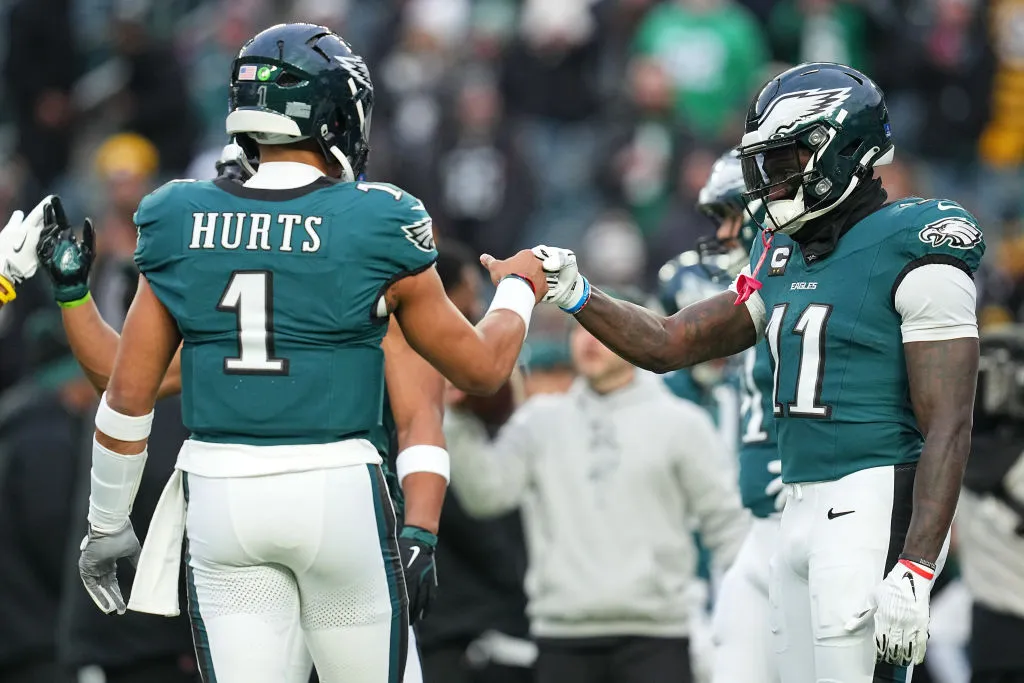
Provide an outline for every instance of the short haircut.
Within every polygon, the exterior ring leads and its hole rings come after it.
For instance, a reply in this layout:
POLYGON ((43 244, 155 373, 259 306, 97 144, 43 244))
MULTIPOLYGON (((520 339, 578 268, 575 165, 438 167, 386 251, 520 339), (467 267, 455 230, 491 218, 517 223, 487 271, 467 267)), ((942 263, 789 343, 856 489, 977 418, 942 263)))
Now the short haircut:
POLYGON ((463 283, 465 269, 470 268, 478 263, 471 250, 466 245, 446 237, 438 246, 438 258, 436 264, 437 271, 440 277, 445 290, 449 291, 463 283))

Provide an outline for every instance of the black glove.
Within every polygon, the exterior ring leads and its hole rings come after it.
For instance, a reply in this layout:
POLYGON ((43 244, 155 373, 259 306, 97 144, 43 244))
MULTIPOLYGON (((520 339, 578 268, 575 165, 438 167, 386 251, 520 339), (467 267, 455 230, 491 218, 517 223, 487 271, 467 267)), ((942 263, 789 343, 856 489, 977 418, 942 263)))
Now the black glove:
POLYGON ((404 526, 400 534, 398 541, 409 601, 410 624, 414 624, 419 620, 425 617, 434 598, 437 587, 437 579, 434 555, 438 536, 421 528, 413 526, 404 526))
POLYGON ((91 220, 87 217, 84 222, 81 241, 76 236, 68 221, 59 197, 54 197, 50 203, 44 207, 44 224, 37 248, 37 254, 40 264, 47 273, 53 285, 55 298, 60 305, 70 307, 89 299, 88 277, 95 255, 95 233, 91 220))

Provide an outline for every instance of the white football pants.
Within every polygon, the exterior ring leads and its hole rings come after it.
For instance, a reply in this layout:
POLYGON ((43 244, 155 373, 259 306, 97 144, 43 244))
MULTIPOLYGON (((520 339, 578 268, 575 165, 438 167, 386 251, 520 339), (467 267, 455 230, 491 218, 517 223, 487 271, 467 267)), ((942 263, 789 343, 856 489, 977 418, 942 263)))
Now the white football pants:
MULTIPOLYGON (((915 466, 887 466, 858 471, 836 481, 793 485, 793 492, 782 515, 779 546, 770 563, 769 598, 771 616, 770 620, 782 683, 904 683, 911 678, 907 668, 875 663, 874 631, 871 623, 856 633, 846 633, 844 623, 863 608, 872 589, 881 582, 901 554, 911 516, 915 466)), ((939 572, 945 559, 945 547, 939 559, 939 572)))
POLYGON ((714 606, 713 625, 715 647, 712 679, 714 683, 779 683, 778 669, 769 626, 770 615, 768 591, 769 575, 769 562, 778 545, 780 530, 779 514, 766 518, 754 518, 749 532, 735 560, 723 577, 714 606))
POLYGON ((190 474, 186 478, 188 551, 186 574, 194 638, 200 666, 206 683, 307 683, 311 655, 321 683, 399 683, 404 666, 409 631, 406 593, 396 540, 395 516, 379 466, 356 465, 334 469, 242 478, 206 478, 190 474))

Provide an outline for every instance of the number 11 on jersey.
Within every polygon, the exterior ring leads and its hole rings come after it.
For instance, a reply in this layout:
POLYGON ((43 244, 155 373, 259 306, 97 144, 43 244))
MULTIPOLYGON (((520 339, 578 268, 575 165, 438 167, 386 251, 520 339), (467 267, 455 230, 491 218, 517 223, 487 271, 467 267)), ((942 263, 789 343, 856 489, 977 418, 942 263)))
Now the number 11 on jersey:
MULTIPOLYGON (((811 303, 802 311, 791 333, 801 336, 799 362, 796 381, 795 400, 786 406, 786 415, 794 417, 830 418, 832 407, 821 403, 821 396, 824 373, 827 322, 832 309, 831 305, 811 303)), ((779 304, 774 307, 766 328, 766 336, 774 367, 773 395, 774 411, 775 416, 783 416, 783 406, 779 400, 781 327, 789 304, 779 304)))
POLYGON ((237 319, 238 343, 238 356, 224 358, 224 373, 232 374, 288 375, 288 360, 274 357, 273 303, 273 273, 268 271, 233 271, 216 309, 223 312, 234 312, 237 319))

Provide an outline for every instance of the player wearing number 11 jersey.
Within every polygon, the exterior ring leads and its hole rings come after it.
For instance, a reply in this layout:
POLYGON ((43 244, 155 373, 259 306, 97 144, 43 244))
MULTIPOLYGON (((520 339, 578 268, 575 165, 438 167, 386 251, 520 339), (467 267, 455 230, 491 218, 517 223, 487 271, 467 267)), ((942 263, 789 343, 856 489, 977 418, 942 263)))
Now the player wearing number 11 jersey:
POLYGON ((968 454, 978 357, 974 275, 984 251, 983 236, 973 217, 953 201, 912 199, 889 203, 872 169, 892 159, 893 144, 883 94, 864 74, 837 64, 815 63, 796 66, 768 82, 750 106, 740 153, 749 205, 763 203, 766 214, 763 237, 752 250, 749 269, 736 280, 733 290, 690 306, 667 318, 610 298, 593 288, 578 272, 571 252, 549 248, 541 250, 552 286, 547 298, 570 312, 600 340, 639 366, 662 372, 735 353, 756 343, 767 344, 772 360, 772 402, 784 480, 794 487, 781 519, 780 541, 770 567, 771 628, 783 683, 907 681, 909 667, 923 660, 927 640, 929 591, 942 559, 968 454))
POLYGON ((362 182, 374 95, 368 70, 342 39, 319 25, 293 24, 271 27, 245 44, 232 68, 227 130, 261 164, 248 181, 172 182, 142 200, 135 217, 139 235, 135 259, 143 276, 122 331, 118 354, 96 417, 88 534, 81 548, 80 574, 93 599, 105 610, 123 609, 116 578, 116 560, 126 557, 139 561, 129 607, 163 614, 176 607, 177 573, 184 531, 190 615, 204 680, 225 683, 305 683, 311 654, 322 683, 396 683, 402 679, 409 618, 393 512, 372 438, 381 429, 384 376, 382 341, 393 313, 409 345, 465 392, 492 393, 508 379, 519 353, 533 306, 547 288, 538 260, 528 250, 498 287, 489 312, 474 329, 452 305, 433 266, 436 257, 429 214, 418 200, 392 185, 362 182), (143 467, 154 399, 180 342, 183 421, 191 432, 153 518, 141 556, 128 516, 143 467))

